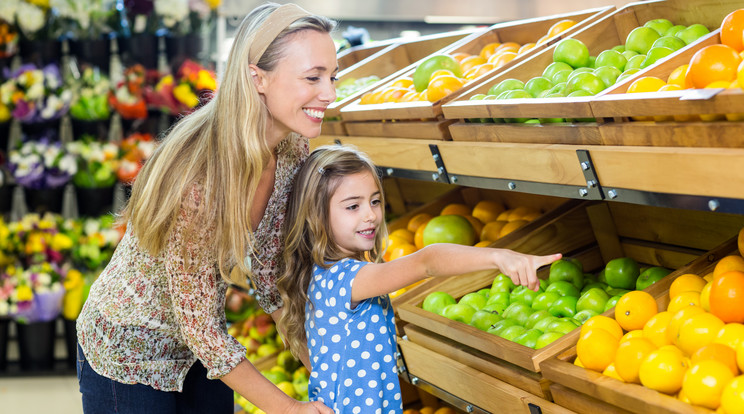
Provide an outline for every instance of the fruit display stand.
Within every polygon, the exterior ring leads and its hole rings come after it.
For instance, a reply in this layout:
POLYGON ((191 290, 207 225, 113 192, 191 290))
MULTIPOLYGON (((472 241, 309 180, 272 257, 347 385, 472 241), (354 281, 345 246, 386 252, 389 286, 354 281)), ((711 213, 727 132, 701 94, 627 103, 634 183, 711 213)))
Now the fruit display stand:
MULTIPOLYGON (((423 101, 396 103, 370 104, 361 105, 359 98, 341 109, 341 117, 346 123, 348 135, 394 137, 450 139, 448 126, 452 121, 442 120, 442 105, 464 93, 468 89, 468 85, 435 102, 423 101)), ((535 47, 502 66, 481 75, 478 79, 487 78, 495 73, 500 73, 548 47, 549 43, 572 34, 594 21, 612 12, 615 7, 604 7, 585 11, 557 15, 534 19, 495 24, 484 32, 472 35, 462 41, 440 50, 436 53, 465 53, 469 55, 477 55, 486 44, 497 42, 515 42, 519 44, 534 43, 541 34, 547 33, 550 27, 561 20, 570 19, 578 23, 546 42, 535 47)), ((385 87, 401 76, 412 76, 417 68, 413 65, 407 70, 390 77, 378 86, 385 87)))
MULTIPOLYGON (((544 361, 540 365, 544 376, 553 382, 550 386, 551 392, 556 402, 578 413, 610 412, 615 413, 713 413, 713 411, 698 406, 694 406, 673 397, 642 386, 638 384, 626 383, 599 373, 574 365, 573 362, 576 357, 576 345, 553 357, 544 361)), ((716 262, 723 257, 737 253, 737 238, 733 237, 695 260, 674 274, 688 273, 703 275, 713 271, 716 262)), ((669 289, 674 277, 667 277, 647 289, 655 298, 659 309, 666 309, 669 302, 669 289)))
POLYGON ((339 55, 338 62, 341 69, 337 76, 339 84, 349 79, 358 79, 370 76, 378 76, 380 80, 344 98, 329 105, 324 113, 325 119, 322 126, 323 134, 340 135, 347 135, 343 122, 339 120, 341 109, 358 98, 364 93, 372 89, 386 78, 396 76, 421 59, 436 51, 446 47, 474 33, 476 29, 471 29, 419 37, 411 39, 395 39, 392 43, 359 61, 349 66, 342 64, 343 57, 339 55))
MULTIPOLYGON (((604 123, 594 121, 595 116, 591 104, 593 96, 580 97, 486 100, 470 101, 471 96, 487 93, 492 86, 504 80, 512 78, 524 81, 541 75, 546 67, 553 62, 555 44, 535 54, 532 58, 503 71, 471 88, 452 102, 442 107, 445 119, 459 121, 449 126, 453 140, 494 142, 547 143, 590 145, 602 143, 600 130, 604 123), (530 119, 528 118, 579 120, 575 122, 561 122, 536 124, 512 123, 478 123, 465 121, 480 118, 530 119)), ((635 28, 652 19, 665 18, 676 24, 689 25, 698 22, 710 28, 718 28, 723 17, 738 6, 733 0, 709 4, 704 0, 693 2, 673 0, 634 3, 627 5, 573 33, 570 37, 583 42, 587 47, 590 54, 595 56, 600 52, 625 43, 628 34, 635 28)), ((714 35, 710 34, 669 55, 667 59, 677 56, 714 35)), ((622 81, 627 84, 638 78, 637 73, 622 81)), ((661 60, 645 68, 650 71, 661 64, 661 60)))
MULTIPOLYGON (((598 202, 578 205, 523 238, 506 246, 518 251, 542 254, 560 251, 581 261, 585 271, 596 272, 614 257, 629 257, 644 265, 665 267, 676 270, 656 284, 645 289, 650 292, 662 291, 677 275, 691 271, 687 264, 705 261, 717 246, 744 225, 744 216, 616 203, 598 202)), ((456 375, 431 375, 449 369, 446 365, 465 366, 477 372, 479 377, 490 376, 489 382, 503 388, 497 399, 501 402, 511 399, 512 406, 520 406, 528 393, 532 405, 549 406, 554 398, 548 382, 541 372, 542 363, 576 344, 580 329, 575 329, 541 349, 535 350, 421 309, 426 283, 423 283, 415 298, 400 305, 398 311, 404 322, 406 338, 400 344, 409 374, 472 402, 477 396, 464 390, 456 375), (521 391, 515 393, 512 386, 521 391), (430 353, 439 355, 436 359, 430 353)), ((427 292, 444 291, 456 298, 489 286, 497 272, 478 272, 449 278, 430 287, 427 292)), ((547 268, 537 273, 540 278, 547 278, 547 268)), ((484 410, 494 411, 494 406, 482 406, 484 410)))

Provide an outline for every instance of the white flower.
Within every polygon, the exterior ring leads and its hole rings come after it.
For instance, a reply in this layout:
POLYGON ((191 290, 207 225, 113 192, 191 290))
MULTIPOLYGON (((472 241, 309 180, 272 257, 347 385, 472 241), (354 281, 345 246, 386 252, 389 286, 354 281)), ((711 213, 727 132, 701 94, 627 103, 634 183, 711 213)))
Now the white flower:
POLYGON ((189 7, 188 0, 154 0, 154 10, 157 15, 162 17, 164 25, 168 28, 173 28, 178 23, 186 19, 189 13, 189 7))
POLYGON ((4 316, 9 314, 10 309, 10 305, 5 301, 0 301, 0 316, 4 316))
POLYGON ((118 231, 114 229, 105 229, 101 230, 101 234, 102 234, 106 243, 110 245, 114 246, 118 243, 120 239, 120 235, 118 231))
POLYGON ((43 98, 45 92, 44 85, 40 83, 36 83, 31 85, 28 89, 26 93, 26 99, 31 100, 35 100, 43 98))
POLYGON ((137 144, 138 150, 139 148, 142 153, 143 157, 143 159, 149 159, 149 158, 153 153, 156 147, 156 143, 153 141, 141 141, 137 144))
POLYGON ((96 219, 87 219, 84 224, 83 230, 85 235, 90 236, 100 231, 100 224, 98 220, 96 219))
POLYGON ((66 154, 60 159, 59 164, 59 168, 63 171, 70 175, 74 175, 77 171, 77 163, 75 157, 69 154, 66 154))
MULTIPOLYGON (((52 276, 45 272, 42 272, 38 273, 38 274, 36 283, 41 287, 45 287, 49 285, 52 281, 52 276)), ((37 288, 37 292, 41 292, 41 289, 37 288)))
POLYGON ((35 5, 25 2, 20 2, 16 14, 17 18, 17 22, 22 31, 28 35, 33 34, 43 27, 46 22, 45 11, 35 5))
POLYGON ((20 0, 3 0, 0 4, 0 20, 4 20, 4 21, 12 23, 15 21, 15 17, 17 10, 19 6, 20 0))

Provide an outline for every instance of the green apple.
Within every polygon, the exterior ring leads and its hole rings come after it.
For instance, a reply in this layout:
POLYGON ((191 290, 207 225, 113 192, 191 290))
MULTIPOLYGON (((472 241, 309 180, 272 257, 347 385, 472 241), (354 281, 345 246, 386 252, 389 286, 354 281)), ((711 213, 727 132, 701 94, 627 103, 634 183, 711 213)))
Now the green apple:
POLYGON ((576 307, 578 298, 571 296, 563 296, 557 299, 548 309, 551 315, 558 317, 572 317, 577 313, 576 307))
POLYGON ((646 58, 646 54, 639 54, 630 58, 626 64, 624 73, 631 69, 640 69, 641 64, 643 63, 646 58))
POLYGON ((503 274, 498 274, 494 279, 491 286, 491 296, 498 292, 509 292, 516 286, 511 279, 507 276, 503 274))
POLYGON ((437 291, 429 294, 424 300, 422 307, 424 310, 435 313, 441 315, 443 310, 445 307, 456 303, 456 300, 449 294, 445 292, 437 291))
POLYGON ((678 33, 686 28, 686 26, 682 25, 675 25, 671 27, 662 35, 667 36, 677 36, 678 33))
POLYGON ((539 76, 541 77, 535 77, 529 80, 525 83, 524 90, 528 92, 532 97, 536 98, 544 91, 549 90, 553 86, 553 82, 549 79, 545 77, 539 76))
POLYGON ((641 70, 638 68, 628 68, 630 69, 626 69, 620 76, 619 75, 616 81, 616 84, 621 82, 626 79, 626 78, 631 77, 641 70))
POLYGON ((540 349, 544 347, 558 339, 565 334, 558 332, 546 332, 538 338, 536 342, 535 349, 540 349))
POLYGON ((538 329, 544 332, 548 331, 548 326, 553 322, 558 320, 560 319, 556 317, 549 314, 549 312, 548 311, 548 315, 539 320, 534 326, 533 324, 533 328, 538 329))
POLYGON ((590 309, 585 309, 581 311, 579 311, 574 315, 573 319, 575 320, 580 324, 582 324, 592 317, 599 315, 600 313, 590 309))
POLYGON ((587 97, 595 95, 584 90, 579 89, 571 92, 566 96, 569 97, 587 97))
POLYGON ((281 371, 273 370, 261 370, 261 374, 274 384, 278 384, 278 383, 286 381, 290 381, 290 380, 286 373, 281 371))
POLYGON ((533 313, 528 317, 526 322, 524 326, 529 329, 533 328, 538 322, 544 319, 550 317, 554 317, 546 310, 538 310, 533 313))
POLYGON ((640 54, 646 54, 656 40, 662 36, 657 31, 649 27, 640 26, 634 29, 627 36, 625 43, 626 50, 632 50, 637 52, 640 54))
POLYGON ((518 286, 511 292, 509 301, 512 303, 523 303, 530 306, 535 298, 539 293, 530 289, 525 286, 518 286))
POLYGON ((503 315, 503 313, 508 305, 508 303, 489 303, 491 304, 486 304, 481 310, 498 313, 499 315, 503 315))
POLYGON ((503 319, 495 323, 487 330, 487 332, 495 335, 499 335, 505 328, 512 326, 519 326, 517 322, 513 320, 509 319, 503 319))
POLYGON ((591 68, 595 68, 596 67, 595 65, 597 57, 595 56, 591 56, 590 54, 589 59, 589 61, 587 66, 591 68))
POLYGON ((420 64, 416 68, 413 75, 413 80, 414 86, 417 92, 421 92, 427 89, 431 75, 434 72, 441 69, 450 70, 455 76, 460 77, 463 75, 459 64, 452 56, 444 54, 437 54, 427 58, 420 64))
POLYGON ((562 92, 555 92, 545 96, 545 98, 559 98, 566 97, 566 94, 562 92))
POLYGON ((487 331, 492 325, 504 319, 497 312, 490 312, 486 310, 477 310, 473 315, 469 323, 472 326, 483 331, 487 331))
POLYGON ((449 305, 442 310, 442 316, 452 320, 468 324, 471 321, 472 317, 476 311, 476 309, 469 305, 465 304, 459 304, 455 304, 449 305))
POLYGON ((524 82, 517 79, 509 78, 511 79, 506 79, 494 85, 489 89, 488 94, 493 95, 499 97, 503 92, 511 90, 523 90, 525 86, 524 82))
POLYGON ((499 95, 499 99, 528 99, 533 98, 531 94, 523 89, 517 89, 513 90, 506 91, 499 95))
POLYGON ((674 26, 672 22, 666 19, 662 18, 658 18, 645 22, 643 26, 654 29, 658 34, 663 36, 670 28, 674 26))
MULTIPOLYGON (((562 91, 565 87, 566 83, 564 82, 559 82, 561 83, 556 83, 552 88, 547 91, 543 92, 540 97, 548 97, 556 93, 562 93, 562 91)), ((565 71, 563 72, 567 72, 569 71, 565 71)))
POLYGON ((606 291, 608 295, 612 296, 616 296, 617 295, 621 296, 631 291, 632 290, 618 288, 610 287, 606 290, 606 291))
POLYGON ((540 123, 562 123, 566 122, 566 119, 564 118, 539 118, 540 123))
POLYGON ((605 50, 598 55, 595 63, 595 67, 597 68, 605 66, 610 66, 614 67, 618 69, 620 74, 624 70, 627 60, 620 52, 613 50, 605 50))
POLYGON ((626 59, 626 69, 627 67, 627 60, 630 60, 630 58, 639 54, 640 53, 630 50, 625 50, 625 51, 621 53, 626 59))
POLYGON ((514 339, 514 342, 527 347, 535 349, 536 345, 536 342, 539 337, 543 335, 542 331, 535 329, 528 329, 528 330, 514 339))
POLYGON ((546 292, 539 293, 533 300, 531 305, 532 309, 537 311, 542 310, 547 310, 554 301, 558 299, 561 295, 554 291, 546 292))
POLYGON ((564 70, 572 71, 574 67, 572 67, 566 63, 562 62, 553 62, 547 66, 542 73, 542 77, 546 78, 550 80, 554 83, 553 76, 557 73, 561 71, 566 71, 564 70))
POLYGON ((479 290, 476 292, 482 295, 487 299, 490 297, 490 288, 483 288, 479 290))
POLYGON ((504 310, 503 317, 508 319, 512 319, 516 321, 521 325, 526 324, 527 318, 534 312, 529 305, 522 303, 512 303, 504 310))
POLYGON ((707 27, 701 24, 696 23, 691 25, 680 31, 675 35, 689 45, 710 32, 707 27))
POLYGON ((507 289, 507 291, 492 291, 489 297, 486 302, 487 304, 502 303, 507 307, 510 303, 509 299, 510 297, 510 293, 507 289))
POLYGON ((562 70, 557 72, 556 72, 551 79, 554 85, 562 84, 567 82, 568 78, 573 72, 573 70, 562 70))
POLYGON ((675 51, 667 47, 655 46, 650 49, 647 54, 646 57, 640 66, 640 69, 643 69, 670 55, 675 51))
POLYGON ((460 304, 468 305, 472 307, 476 310, 478 310, 485 306, 487 302, 487 298, 483 295, 477 292, 472 292, 463 296, 458 302, 460 304))
POLYGON ((608 285, 615 288, 626 289, 635 289, 636 281, 640 273, 638 264, 634 259, 627 257, 622 257, 620 258, 612 259, 605 265, 605 276, 608 285))
POLYGON ((590 283, 593 283, 598 282, 598 277, 596 274, 592 273, 584 273, 584 286, 590 283))
POLYGON ((557 293, 561 296, 572 296, 577 298, 580 296, 580 292, 578 288, 570 282, 562 280, 550 283, 545 292, 553 292, 557 293))
POLYGON ((660 280, 671 272, 671 270, 663 267, 656 266, 650 267, 645 270, 641 272, 636 282, 636 290, 643 290, 654 283, 660 280))
POLYGON ((589 62, 589 52, 587 46, 578 39, 568 38, 562 40, 556 44, 553 53, 553 61, 566 63, 575 69, 575 68, 588 66, 589 62))
POLYGON ((678 50, 686 46, 686 43, 681 39, 675 36, 664 35, 660 38, 652 44, 652 49, 655 47, 666 47, 674 51, 678 50))
POLYGON ((572 283, 577 289, 583 286, 583 273, 582 269, 572 262, 565 259, 559 259, 551 264, 548 279, 551 285, 558 281, 566 281, 572 283))
POLYGON ((610 50, 613 50, 618 52, 621 53, 625 51, 625 46, 623 45, 615 45, 617 46, 613 46, 610 50))
POLYGON ((610 298, 605 305, 603 312, 605 312, 610 309, 614 307, 619 299, 623 296, 620 295, 615 295, 611 297, 610 298))
MULTIPOLYGON (((572 92, 581 91, 585 92, 589 95, 595 95, 605 89, 607 87, 604 83, 598 76, 591 72, 583 72, 569 78, 566 87, 570 94, 572 92)), ((583 281, 583 272, 579 270, 582 279, 583 281)))
POLYGON ((578 322, 573 319, 569 317, 559 318, 555 321, 548 325, 547 332, 557 332, 565 334, 571 331, 580 326, 578 322))
POLYGON ((591 288, 581 295, 576 304, 576 311, 579 312, 586 309, 599 313, 603 312, 606 303, 610 296, 601 288, 593 287, 595 288, 591 288))
POLYGON ((437 243, 449 243, 473 246, 475 239, 475 230, 467 219, 460 215, 443 215, 437 216, 429 220, 423 232, 423 244, 426 246, 437 243))
POLYGON ((508 340, 513 341, 519 336, 528 330, 522 326, 518 325, 513 325, 506 328, 500 331, 499 336, 503 338, 508 340))
MULTIPOLYGON (((566 82, 568 82, 574 77, 579 74, 584 73, 592 72, 594 68, 585 67, 581 67, 576 69, 572 70, 567 79, 566 82)), ((570 262, 570 259, 566 259, 564 260, 569 260, 570 262)))
POLYGON ((582 295, 587 291, 593 288, 599 288, 603 290, 604 291, 606 291, 608 285, 604 283, 600 282, 593 282, 589 283, 586 283, 582 288, 580 294, 582 295))

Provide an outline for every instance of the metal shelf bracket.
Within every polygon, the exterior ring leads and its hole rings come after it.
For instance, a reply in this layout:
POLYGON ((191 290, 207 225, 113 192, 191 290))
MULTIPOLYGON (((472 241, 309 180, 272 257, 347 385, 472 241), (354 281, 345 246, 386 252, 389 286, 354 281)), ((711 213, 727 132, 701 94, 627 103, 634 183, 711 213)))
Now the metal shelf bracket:
POLYGON ((453 184, 457 182, 457 177, 453 176, 451 178, 448 174, 438 147, 436 144, 429 144, 429 148, 432 154, 433 159, 437 168, 437 172, 432 174, 432 180, 445 183, 453 183, 453 184))
POLYGON ((589 152, 586 150, 576 150, 582 172, 586 180, 587 186, 579 188, 578 191, 580 198, 592 200, 600 200, 604 199, 604 194, 601 187, 593 164, 589 152))

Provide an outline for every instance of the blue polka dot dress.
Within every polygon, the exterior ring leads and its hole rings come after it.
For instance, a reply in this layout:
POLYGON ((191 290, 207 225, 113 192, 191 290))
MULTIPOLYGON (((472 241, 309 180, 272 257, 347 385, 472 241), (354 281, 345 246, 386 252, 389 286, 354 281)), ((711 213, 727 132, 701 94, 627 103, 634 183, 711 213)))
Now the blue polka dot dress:
POLYGON ((364 413, 397 414, 402 413, 401 393, 394 355, 395 351, 395 329, 392 306, 387 295, 367 299, 357 304, 356 308, 351 309, 351 286, 358 271, 368 263, 346 258, 326 269, 316 266, 307 292, 311 302, 306 305, 305 324, 312 370, 309 383, 309 400, 322 402, 338 413, 364 413))

